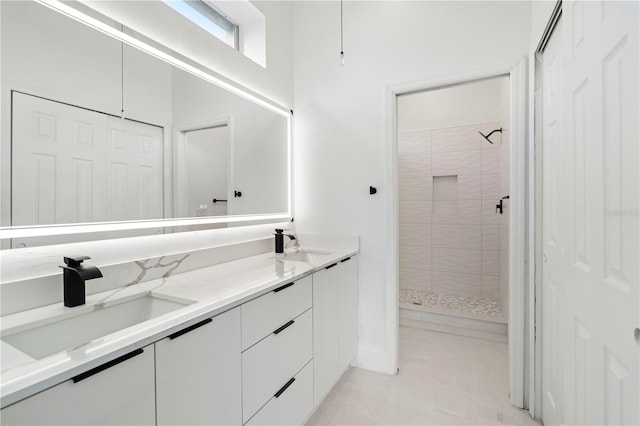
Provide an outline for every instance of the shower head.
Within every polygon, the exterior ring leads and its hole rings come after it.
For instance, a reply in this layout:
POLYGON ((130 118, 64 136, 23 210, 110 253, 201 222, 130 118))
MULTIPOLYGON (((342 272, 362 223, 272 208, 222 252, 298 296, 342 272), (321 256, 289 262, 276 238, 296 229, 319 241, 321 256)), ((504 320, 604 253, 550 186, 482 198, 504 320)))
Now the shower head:
POLYGON ((488 138, 492 135, 497 132, 502 133, 502 128, 494 130, 487 135, 484 135, 482 132, 478 131, 479 134, 490 143, 493 144, 495 144, 488 138))

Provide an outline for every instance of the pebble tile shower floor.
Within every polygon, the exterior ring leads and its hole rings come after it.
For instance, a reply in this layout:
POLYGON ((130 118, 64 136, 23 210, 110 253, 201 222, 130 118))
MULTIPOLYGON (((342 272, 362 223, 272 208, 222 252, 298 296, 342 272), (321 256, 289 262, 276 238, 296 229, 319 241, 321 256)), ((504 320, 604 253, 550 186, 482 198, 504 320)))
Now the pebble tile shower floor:
POLYGON ((401 289, 399 293, 399 299, 400 303, 406 303, 428 307, 433 307, 447 309, 453 311, 452 314, 456 311, 491 316, 502 316, 502 311, 499 302, 486 299, 458 296, 438 294, 414 289, 401 289))
POLYGON ((528 411, 514 407, 509 403, 508 388, 508 347, 506 343, 400 326, 399 374, 388 375, 350 367, 308 422, 309 425, 470 425, 490 424, 531 425, 541 426, 540 422, 531 418, 528 411))

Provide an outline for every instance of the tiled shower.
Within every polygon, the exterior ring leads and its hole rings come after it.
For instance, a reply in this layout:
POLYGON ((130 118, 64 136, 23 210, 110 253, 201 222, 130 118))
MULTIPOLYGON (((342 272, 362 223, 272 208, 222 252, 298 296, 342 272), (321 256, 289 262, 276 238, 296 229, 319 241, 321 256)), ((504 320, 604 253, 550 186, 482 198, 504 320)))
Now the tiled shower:
POLYGON ((496 206, 501 198, 509 195, 509 131, 498 110, 498 120, 435 128, 400 131, 398 137, 400 262, 400 305, 402 318, 506 333, 506 322, 508 306, 508 199, 503 200, 503 215, 497 211, 496 206), (488 140, 479 133, 486 135, 497 129, 488 140))

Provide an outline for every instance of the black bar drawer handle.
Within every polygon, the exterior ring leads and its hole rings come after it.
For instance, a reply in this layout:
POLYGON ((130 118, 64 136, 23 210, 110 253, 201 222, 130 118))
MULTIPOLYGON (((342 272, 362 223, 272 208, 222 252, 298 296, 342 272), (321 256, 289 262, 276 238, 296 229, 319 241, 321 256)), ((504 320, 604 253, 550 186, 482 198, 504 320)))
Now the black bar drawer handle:
POLYGON ((286 284, 273 290, 271 290, 275 293, 276 293, 294 285, 295 283, 296 282, 292 282, 287 284, 286 284))
POLYGON ((337 266, 337 263, 335 263, 326 267, 325 268, 325 269, 329 269, 334 267, 337 266))
POLYGON ((343 263, 350 260, 351 258, 352 257, 348 257, 348 258, 341 260, 341 263, 343 263))
POLYGON ((213 319, 209 318, 202 321, 185 328, 185 329, 181 330, 170 335, 168 337, 172 340, 192 331, 209 323, 213 321, 213 319))
POLYGON ((295 320, 291 320, 285 324, 274 331, 273 334, 278 334, 290 326, 294 324, 295 320))
POLYGON ((283 387, 274 394, 274 397, 277 398, 284 392, 286 391, 289 386, 294 383, 296 379, 295 378, 291 378, 283 387))
POLYGON ((107 369, 125 361, 143 353, 145 351, 141 348, 136 350, 117 358, 107 362, 99 366, 89 370, 76 376, 72 378, 73 382, 76 383, 107 369))

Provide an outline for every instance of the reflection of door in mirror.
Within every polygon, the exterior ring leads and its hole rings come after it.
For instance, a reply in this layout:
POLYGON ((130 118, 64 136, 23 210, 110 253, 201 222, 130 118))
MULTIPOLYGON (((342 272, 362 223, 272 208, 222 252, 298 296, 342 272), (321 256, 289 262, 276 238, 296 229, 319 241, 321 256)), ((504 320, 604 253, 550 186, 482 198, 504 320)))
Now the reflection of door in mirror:
MULTIPOLYGON (((218 216, 227 216, 227 207, 229 202, 227 177, 228 173, 229 138, 227 125, 184 131, 186 166, 186 173, 187 213, 189 217, 218 216)), ((215 227, 226 227, 226 224, 220 224, 215 227)), ((211 228, 210 224, 207 228, 211 228)))
POLYGON ((12 226, 150 219, 163 219, 163 204, 162 181, 163 175, 162 150, 163 128, 122 119, 101 113, 20 93, 14 91, 12 109, 12 164, 21 166, 12 168, 12 226))

